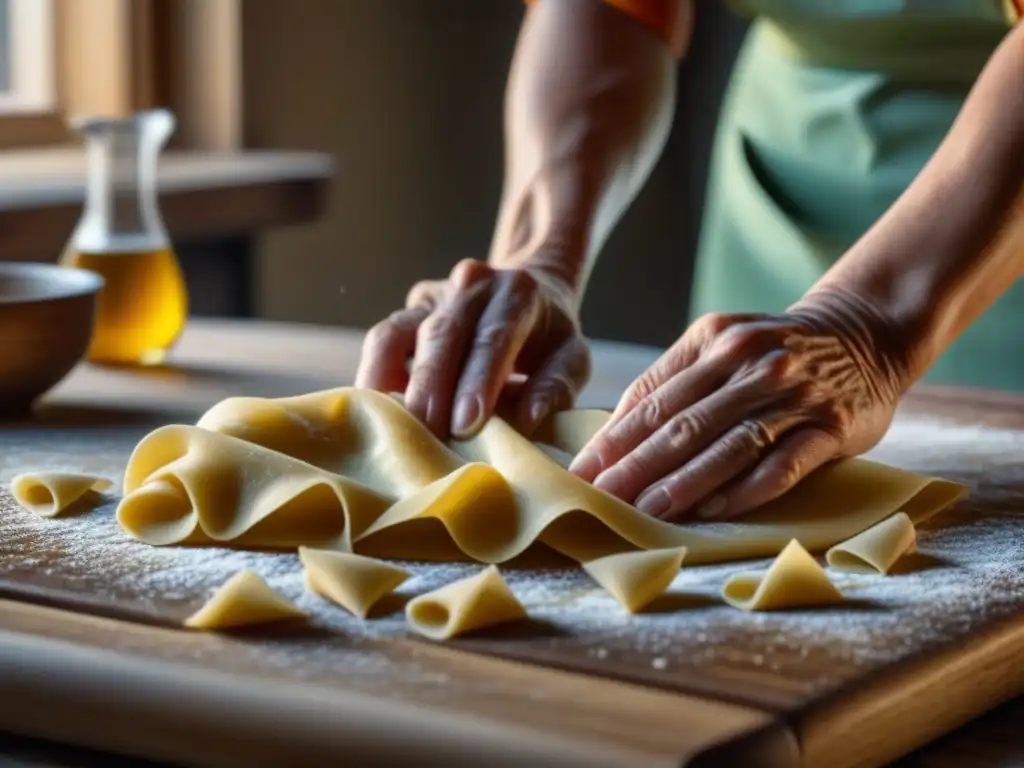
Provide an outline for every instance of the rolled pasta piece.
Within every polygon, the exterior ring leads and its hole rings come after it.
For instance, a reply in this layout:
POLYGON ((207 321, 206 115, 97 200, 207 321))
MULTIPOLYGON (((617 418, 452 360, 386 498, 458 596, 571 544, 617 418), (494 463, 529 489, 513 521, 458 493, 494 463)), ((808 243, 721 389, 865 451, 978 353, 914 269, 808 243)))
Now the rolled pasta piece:
POLYGON ((686 547, 629 552, 611 555, 583 564, 584 570, 628 611, 632 613, 639 612, 665 591, 678 573, 686 553, 686 547))
POLYGON ((785 548, 777 557, 766 572, 752 572, 740 573, 730 577, 724 586, 722 596, 725 602, 739 609, 750 611, 763 611, 834 604, 843 602, 842 596, 817 562, 795 538, 785 548))
POLYGON ((526 611, 509 589, 495 566, 491 566, 476 575, 450 584, 415 598, 406 605, 407 621, 413 630, 433 640, 443 640, 472 631, 501 624, 519 621, 526 618, 526 611))
POLYGON ((887 574, 895 563, 906 553, 913 551, 916 540, 916 534, 914 526, 908 515, 901 511, 875 525, 863 532, 829 549, 826 554, 826 560, 829 566, 837 570, 855 573, 876 573, 887 574))
POLYGON ((91 492, 95 494, 104 492, 113 486, 112 481, 97 475, 55 472, 21 473, 11 481, 11 490, 15 499, 23 508, 40 516, 50 518, 59 516, 75 503, 91 492))
POLYGON ((290 619, 305 617, 306 613, 273 590, 254 572, 244 569, 225 582, 199 610, 184 621, 185 626, 196 629, 215 630, 270 623, 290 619))
POLYGON ((299 556, 304 568, 306 589, 328 599, 344 608, 359 618, 365 619, 370 609, 384 596, 390 593, 411 576, 410 572, 386 562, 355 554, 328 550, 299 547, 299 556))

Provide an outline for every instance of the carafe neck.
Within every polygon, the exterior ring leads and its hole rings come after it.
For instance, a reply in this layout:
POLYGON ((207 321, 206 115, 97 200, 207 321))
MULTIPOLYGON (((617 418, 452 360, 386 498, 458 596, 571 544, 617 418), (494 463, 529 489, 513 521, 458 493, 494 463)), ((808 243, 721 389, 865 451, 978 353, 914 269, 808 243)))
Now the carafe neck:
POLYGON ((78 250, 90 252, 121 252, 154 250, 168 246, 168 238, 158 206, 157 166, 160 152, 173 128, 173 118, 165 110, 154 110, 119 119, 84 119, 76 126, 86 139, 86 199, 83 214, 75 234, 74 245, 78 250))

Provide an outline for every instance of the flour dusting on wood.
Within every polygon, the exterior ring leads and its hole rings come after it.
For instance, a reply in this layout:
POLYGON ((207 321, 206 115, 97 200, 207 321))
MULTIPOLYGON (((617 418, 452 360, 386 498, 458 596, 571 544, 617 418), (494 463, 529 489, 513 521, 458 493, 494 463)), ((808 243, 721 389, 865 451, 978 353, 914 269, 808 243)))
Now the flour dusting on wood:
MULTIPOLYGON (((581 571, 504 571, 507 581, 532 615, 530 629, 488 634, 489 649, 515 656, 525 650, 559 664, 580 661, 609 670, 646 667, 653 678, 680 680, 726 676, 755 683, 760 675, 786 679, 796 697, 821 693, 862 672, 930 648, 954 642, 986 624, 1024 610, 1024 433, 961 425, 910 416, 899 418, 883 443, 869 457, 898 466, 967 483, 972 497, 919 531, 918 553, 902 562, 903 572, 887 577, 830 573, 850 603, 837 609, 749 615, 723 605, 717 596, 726 578, 735 571, 768 566, 768 561, 684 568, 652 613, 631 617, 581 571)), ((238 650, 300 678, 340 675, 358 687, 358 676, 380 674, 390 662, 372 649, 372 638, 408 635, 401 609, 365 622, 305 591, 298 556, 211 548, 155 548, 130 540, 114 520, 116 497, 80 516, 50 520, 37 518, 15 505, 6 484, 18 472, 47 469, 97 473, 120 483, 128 454, 145 431, 139 427, 110 430, 25 428, 0 432, 0 581, 21 581, 125 604, 156 616, 183 618, 239 569, 250 568, 312 615, 314 624, 330 633, 318 638, 277 638, 238 642, 238 650)), ((397 591, 407 598, 478 571, 481 566, 462 564, 404 564, 416 574, 397 591)), ((444 680, 427 668, 413 665, 401 670, 407 684, 443 687, 444 680)))

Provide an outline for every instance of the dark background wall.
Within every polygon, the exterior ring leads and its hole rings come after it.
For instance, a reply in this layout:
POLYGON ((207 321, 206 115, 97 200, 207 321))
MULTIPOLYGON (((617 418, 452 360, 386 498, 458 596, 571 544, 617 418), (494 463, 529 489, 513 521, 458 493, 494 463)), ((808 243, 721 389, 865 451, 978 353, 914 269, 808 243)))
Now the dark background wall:
MULTIPOLYGON (((410 285, 419 278, 443 276, 457 259, 486 256, 500 189, 502 169, 501 110, 505 78, 523 10, 518 0, 394 0, 388 3, 359 0, 246 0, 244 6, 246 146, 331 151, 340 169, 326 218, 320 222, 260 239, 255 285, 257 314, 274 319, 367 326, 401 304, 410 285)), ((709 148, 721 94, 744 27, 718 3, 700 3, 692 53, 681 67, 677 121, 664 157, 644 190, 609 243, 596 272, 584 308, 584 328, 590 336, 660 344, 669 343, 683 328, 709 148)))

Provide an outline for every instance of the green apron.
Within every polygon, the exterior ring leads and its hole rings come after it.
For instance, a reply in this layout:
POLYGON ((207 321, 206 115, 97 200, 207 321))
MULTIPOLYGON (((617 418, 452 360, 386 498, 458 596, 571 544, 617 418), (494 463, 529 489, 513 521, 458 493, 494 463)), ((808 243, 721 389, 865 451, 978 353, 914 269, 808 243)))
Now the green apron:
MULTIPOLYGON (((726 94, 713 156, 691 307, 693 317, 708 312, 780 312, 796 301, 899 196, 941 142, 985 62, 1011 26, 1005 0, 744 0, 732 3, 739 12, 755 17, 726 94)), ((1008 389, 1024 389, 1024 358, 1020 342, 1024 308, 1024 283, 1016 283, 946 351, 926 375, 928 381, 1008 389)))

